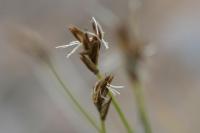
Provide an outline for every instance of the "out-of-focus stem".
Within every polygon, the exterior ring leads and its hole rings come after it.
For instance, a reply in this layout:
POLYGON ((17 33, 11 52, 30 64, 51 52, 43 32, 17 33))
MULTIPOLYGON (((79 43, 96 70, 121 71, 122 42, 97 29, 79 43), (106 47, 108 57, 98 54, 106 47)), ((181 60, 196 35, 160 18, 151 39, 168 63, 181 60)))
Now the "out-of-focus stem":
MULTIPOLYGON (((109 95, 112 99, 112 103, 120 118, 127 131, 127 133, 134 133, 134 132, 130 125, 129 124, 129 123, 126 118, 123 112, 120 107, 120 106, 117 101, 116 99, 112 94, 111 92, 110 94, 110 90, 108 94, 109 94, 109 95)), ((99 73, 96 75, 99 80, 103 79, 103 76, 99 73)))
POLYGON ((134 81, 133 87, 134 95, 135 95, 137 107, 141 122, 142 122, 145 132, 146 133, 152 133, 151 127, 150 124, 148 117, 147 112, 145 108, 145 104, 144 99, 143 90, 140 83, 137 81, 135 83, 134 81))
POLYGON ((66 93, 72 101, 73 103, 79 110, 88 121, 91 125, 99 131, 101 131, 99 127, 98 127, 96 123, 90 115, 88 112, 87 114, 87 112, 76 99, 70 91, 66 86, 59 76, 56 70, 51 62, 50 62, 47 64, 55 77, 60 84, 64 89, 66 93))

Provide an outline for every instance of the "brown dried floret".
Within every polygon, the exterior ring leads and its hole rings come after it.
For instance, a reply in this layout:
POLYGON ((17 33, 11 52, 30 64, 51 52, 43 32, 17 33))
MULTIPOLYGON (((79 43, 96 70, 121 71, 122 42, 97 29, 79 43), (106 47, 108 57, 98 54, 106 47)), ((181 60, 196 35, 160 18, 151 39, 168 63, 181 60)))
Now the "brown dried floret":
POLYGON ((75 26, 70 26, 69 29, 77 40, 83 45, 83 50, 80 55, 81 55, 81 59, 88 68, 90 70, 95 74, 97 74, 99 70, 98 71, 98 67, 97 69, 99 53, 100 49, 102 36, 101 30, 99 26, 98 27, 94 21, 92 24, 93 25, 94 35, 91 33, 86 31, 82 31, 82 30, 75 26))
POLYGON ((56 47, 57 48, 66 48, 70 46, 76 46, 67 56, 68 58, 72 54, 81 46, 83 46, 83 49, 80 54, 81 55, 81 59, 90 71, 91 71, 95 74, 98 74, 98 70, 99 71, 97 67, 98 63, 99 53, 101 45, 102 44, 104 44, 107 49, 108 47, 107 42, 103 39, 104 35, 104 33, 100 25, 95 19, 96 18, 92 18, 92 22, 93 32, 90 32, 86 30, 83 30, 75 26, 70 26, 69 29, 74 36, 77 40, 78 41, 73 41, 68 44, 69 45, 64 45, 56 47))
POLYGON ((102 120, 105 120, 109 107, 110 104, 112 99, 108 94, 109 92, 108 85, 112 82, 113 78, 113 77, 114 76, 110 75, 108 76, 107 76, 102 80, 97 83, 94 89, 92 97, 93 97, 93 101, 99 112, 102 120))

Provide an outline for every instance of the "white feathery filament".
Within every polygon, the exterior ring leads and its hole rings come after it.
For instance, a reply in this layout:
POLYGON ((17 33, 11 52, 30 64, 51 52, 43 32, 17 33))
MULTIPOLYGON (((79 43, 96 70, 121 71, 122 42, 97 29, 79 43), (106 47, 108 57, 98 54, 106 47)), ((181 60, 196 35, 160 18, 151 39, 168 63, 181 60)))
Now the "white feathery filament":
POLYGON ((118 95, 121 93, 117 90, 116 89, 124 88, 124 86, 119 86, 108 84, 107 87, 109 91, 115 95, 119 94, 118 95))
POLYGON ((83 44, 78 41, 73 41, 69 43, 70 44, 58 46, 55 48, 67 48, 71 46, 75 46, 70 53, 68 53, 66 57, 69 58, 74 52, 75 54, 75 51, 83 44))
POLYGON ((81 45, 81 43, 79 44, 68 54, 67 55, 66 57, 69 58, 81 45))
POLYGON ((80 43, 79 41, 73 41, 68 44, 67 45, 63 45, 55 47, 56 48, 65 48, 76 45, 80 43))
MULTIPOLYGON (((99 27, 100 32, 102 35, 102 39, 100 39, 102 43, 105 47, 107 50, 109 48, 108 44, 109 43, 105 41, 104 38, 104 33, 105 33, 102 28, 100 24, 98 23, 94 17, 92 17, 92 20, 95 24, 95 28, 97 32, 97 35, 99 35, 98 28, 99 27)), ((98 37, 95 35, 98 39, 100 37, 98 37)))

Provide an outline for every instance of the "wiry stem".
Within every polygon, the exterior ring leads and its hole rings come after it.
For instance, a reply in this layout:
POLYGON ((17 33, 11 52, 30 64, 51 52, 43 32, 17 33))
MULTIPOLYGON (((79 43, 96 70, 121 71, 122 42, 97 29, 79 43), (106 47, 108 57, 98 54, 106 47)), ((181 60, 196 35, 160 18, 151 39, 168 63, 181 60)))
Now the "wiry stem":
POLYGON ((54 75, 57 80, 64 89, 66 93, 72 101, 73 103, 79 110, 88 121, 91 125, 99 131, 101 131, 99 127, 98 127, 96 123, 90 115, 91 114, 88 114, 78 101, 76 99, 70 91, 66 86, 59 76, 51 62, 49 62, 48 65, 50 69, 54 75))
POLYGON ((142 88, 139 82, 137 80, 133 85, 133 89, 135 96, 137 104, 138 112, 142 123, 144 127, 145 133, 152 133, 152 132, 149 120, 147 114, 147 112, 145 108, 144 96, 143 95, 142 88))
MULTIPOLYGON (((127 133, 134 133, 133 129, 132 129, 127 120, 123 112, 120 107, 120 106, 117 101, 116 99, 112 94, 111 92, 110 94, 110 90, 108 94, 109 94, 109 95, 112 99, 112 103, 120 118, 127 131, 127 133)), ((96 75, 99 80, 103 79, 103 76, 99 73, 96 75)))
POLYGON ((112 98, 112 104, 114 105, 115 109, 120 117, 120 118, 124 125, 127 131, 127 133, 134 133, 133 129, 131 128, 125 116, 120 107, 120 106, 116 100, 116 99, 109 91, 109 94, 112 98))
POLYGON ((101 120, 101 126, 102 130, 101 133, 106 133, 105 120, 101 120))

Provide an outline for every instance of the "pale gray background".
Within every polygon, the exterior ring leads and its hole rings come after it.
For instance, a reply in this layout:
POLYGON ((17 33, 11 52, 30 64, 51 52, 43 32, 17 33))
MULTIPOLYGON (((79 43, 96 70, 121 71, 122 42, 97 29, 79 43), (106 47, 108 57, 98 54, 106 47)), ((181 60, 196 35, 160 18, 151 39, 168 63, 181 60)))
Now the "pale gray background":
MULTIPOLYGON (((107 51, 103 50, 100 62, 101 69, 105 72, 114 72, 116 77, 114 83, 120 85, 125 85, 124 89, 120 90, 121 95, 117 97, 132 125, 136 127, 138 133, 142 132, 136 113, 134 98, 131 93, 129 80, 124 71, 123 62, 118 46, 115 31, 119 23, 130 20, 134 21, 136 16, 138 24, 138 30, 141 37, 153 45, 156 50, 156 54, 146 59, 142 67, 143 80, 147 105, 154 133, 197 133, 200 129, 200 105, 199 101, 200 91, 200 85, 199 81, 200 75, 200 51, 200 2, 196 0, 141 0, 138 5, 138 1, 132 1, 133 6, 137 4, 132 10, 136 9, 136 13, 130 13, 130 1, 126 0, 101 0, 97 1, 93 0, 0 0, 0 133, 92 133, 96 132, 77 111, 71 103, 62 92, 58 83, 48 69, 17 50, 10 41, 7 33, 12 32, 9 27, 17 26, 38 32, 46 42, 46 46, 50 49, 52 59, 56 65, 59 73, 71 90, 78 98, 87 109, 92 114, 98 117, 91 100, 91 89, 94 84, 95 80, 94 76, 80 63, 78 54, 73 55, 70 59, 64 58, 67 52, 63 50, 54 49, 54 47, 64 42, 68 42, 74 39, 66 29, 67 25, 74 24, 88 28, 90 25, 90 20, 91 16, 95 16, 105 29, 106 35, 106 39, 110 44, 112 48, 107 51)), ((125 131, 112 106, 108 117, 107 126, 108 132, 115 133, 124 133, 125 131)))

